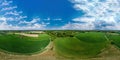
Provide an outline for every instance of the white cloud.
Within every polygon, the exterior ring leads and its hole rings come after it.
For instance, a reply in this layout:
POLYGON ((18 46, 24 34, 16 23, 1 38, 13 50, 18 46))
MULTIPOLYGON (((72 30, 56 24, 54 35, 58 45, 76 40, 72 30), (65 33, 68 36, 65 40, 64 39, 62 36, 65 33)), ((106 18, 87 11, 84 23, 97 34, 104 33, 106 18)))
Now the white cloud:
POLYGON ((10 1, 2 0, 3 1, 1 5, 1 6, 5 6, 10 4, 14 1, 10 1))
POLYGON ((62 30, 67 29, 69 29, 67 30, 72 29, 72 24, 69 22, 70 23, 66 24, 60 28, 57 29, 64 29, 62 30))
POLYGON ((48 17, 47 19, 43 19, 48 21, 52 19, 48 17))
POLYGON ((0 17, 0 20, 5 21, 6 21, 7 18, 3 17, 0 17))
POLYGON ((91 23, 87 24, 89 23, 85 24, 87 23, 84 24, 78 23, 70 23, 66 24, 60 28, 57 29, 70 30, 93 30, 94 29, 94 25, 91 23))
POLYGON ((44 25, 38 24, 37 23, 33 25, 28 26, 30 25, 22 26, 18 26, 8 25, 7 23, 4 23, 0 24, 0 30, 44 30, 45 29, 44 25))
MULTIPOLYGON (((34 18, 30 21, 26 20, 27 18, 27 16, 22 13, 24 12, 20 11, 17 11, 18 6, 17 8, 17 6, 13 6, 12 3, 14 2, 5 0, 0 0, 0 7, 2 7, 0 10, 0 30, 40 30, 45 29, 45 27, 50 23, 45 23, 43 22, 39 23, 40 19, 41 18, 34 18), (14 23, 11 23, 12 22, 14 23)), ((46 19, 49 20, 50 20, 50 18, 46 19)))
POLYGON ((42 30, 46 29, 45 26, 45 25, 40 24, 36 23, 32 25, 21 26, 23 27, 17 26, 17 29, 22 30, 42 30))
POLYGON ((60 18, 57 18, 55 19, 52 20, 60 21, 63 19, 60 18))
POLYGON ((5 7, 1 9, 1 11, 12 10, 16 8, 17 8, 17 6, 14 6, 10 7, 5 7))
POLYGON ((16 12, 18 11, 9 11, 11 12, 7 12, 3 15, 16 15, 17 16, 21 14, 22 13, 24 13, 22 11, 16 12))
MULTIPOLYGON (((92 24, 94 27, 95 28, 91 27, 91 28, 96 29, 96 28, 103 29, 113 29, 110 27, 113 27, 115 29, 119 29, 119 27, 118 27, 120 24, 119 25, 120 19, 120 0, 69 0, 75 5, 73 6, 76 10, 81 11, 81 10, 86 13, 83 17, 78 17, 73 19, 73 21, 80 22, 85 22, 87 23, 85 24, 83 24, 83 25, 87 26, 85 25, 88 24, 86 25, 92 24), (104 21, 105 23, 104 24, 102 23, 97 24, 101 26, 97 27, 96 26, 98 25, 94 24, 98 22, 99 21, 104 21), (110 24, 114 24, 115 25, 110 25, 110 24), (106 23, 106 26, 105 24, 106 23)), ((80 25, 81 25, 81 23, 76 23, 80 25)), ((89 26, 87 27, 85 28, 89 28, 89 26)))
POLYGON ((19 20, 26 19, 28 17, 26 16, 19 16, 14 18, 16 19, 14 20, 19 20))
POLYGON ((42 19, 48 21, 52 20, 61 21, 63 19, 59 18, 56 18, 52 19, 48 17, 47 19, 42 19))
POLYGON ((77 17, 79 18, 74 18, 73 21, 80 22, 86 22, 84 23, 94 22, 95 20, 95 18, 89 17, 90 18, 86 17, 88 18, 84 17, 80 18, 82 17, 77 17))
POLYGON ((32 21, 28 22, 20 21, 22 22, 28 25, 20 26, 19 27, 16 23, 16 25, 10 24, 7 23, 7 19, 9 18, 1 17, 0 16, 0 20, 4 22, 0 22, 0 30, 43 30, 47 28, 45 28, 47 24, 48 23, 44 23, 40 24, 36 22, 41 19, 38 18, 34 19, 32 21), (33 23, 33 24, 32 25, 32 23, 33 23))
POLYGON ((34 18, 30 21, 20 21, 19 24, 32 24, 37 22, 40 21, 40 18, 34 18))

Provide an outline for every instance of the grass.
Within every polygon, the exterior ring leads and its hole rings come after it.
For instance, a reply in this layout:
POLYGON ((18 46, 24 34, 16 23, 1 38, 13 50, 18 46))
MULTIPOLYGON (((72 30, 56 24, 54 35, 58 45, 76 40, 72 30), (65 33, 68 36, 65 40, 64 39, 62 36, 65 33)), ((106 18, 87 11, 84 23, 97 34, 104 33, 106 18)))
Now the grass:
POLYGON ((105 42, 106 41, 105 34, 101 32, 88 32, 84 33, 80 33, 76 34, 76 36, 75 37, 82 41, 92 43, 96 43, 105 42))
POLYGON ((29 54, 37 52, 42 50, 49 44, 50 40, 50 38, 49 40, 50 36, 46 34, 40 34, 38 38, 32 37, 28 37, 20 35, 12 34, 2 34, 4 35, 0 35, 0 48, 3 50, 10 52, 18 53, 25 54, 29 54))
MULTIPOLYGON (((100 52, 102 55, 102 52, 106 54, 106 51, 110 49, 108 49, 108 44, 109 46, 111 45, 110 42, 113 42, 111 43, 115 45, 113 46, 116 46, 120 48, 120 35, 115 33, 105 34, 106 32, 78 32, 80 31, 76 32, 73 32, 73 34, 69 32, 65 32, 63 33, 63 31, 59 31, 62 33, 61 35, 63 35, 65 33, 67 34, 63 36, 58 36, 56 36, 60 34, 57 34, 57 32, 54 33, 48 32, 52 34, 47 35, 49 34, 40 34, 38 38, 34 37, 29 37, 21 35, 15 34, 8 33, 10 34, 4 33, 0 33, 0 49, 10 52, 14 53, 27 54, 32 54, 44 51, 46 46, 49 44, 50 40, 50 39, 54 39, 51 41, 53 41, 55 46, 55 50, 49 49, 51 50, 57 54, 59 55, 57 56, 59 59, 59 56, 66 57, 71 59, 84 58, 95 57, 96 59, 99 55, 100 57, 100 52), (70 36, 71 35, 73 36, 70 36)), ((110 51, 111 53, 110 52, 111 56, 113 54, 112 51, 116 51, 117 53, 117 50, 113 50, 114 49, 112 47, 111 49, 113 49, 110 51)), ((104 54, 101 56, 105 56, 104 54)))
POLYGON ((110 38, 108 39, 112 41, 110 42, 120 48, 120 35, 117 35, 107 34, 107 37, 110 38))
POLYGON ((82 58, 93 57, 100 53, 102 49, 104 49, 107 45, 108 42, 104 36, 104 34, 102 33, 91 32, 87 33, 80 33, 76 35, 74 36, 76 37, 64 37, 58 38, 54 41, 55 45, 55 49, 58 55, 65 56, 63 57, 78 58, 82 58))

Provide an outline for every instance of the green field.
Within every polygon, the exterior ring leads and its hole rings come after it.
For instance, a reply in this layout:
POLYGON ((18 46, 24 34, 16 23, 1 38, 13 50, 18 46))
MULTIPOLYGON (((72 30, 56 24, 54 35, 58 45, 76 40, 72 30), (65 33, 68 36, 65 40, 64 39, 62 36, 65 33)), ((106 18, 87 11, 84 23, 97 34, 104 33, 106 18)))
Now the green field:
POLYGON ((88 32, 84 33, 79 33, 75 35, 75 37, 82 41, 90 43, 98 43, 105 42, 106 41, 105 34, 106 33, 98 32, 88 32))
POLYGON ((107 34, 107 36, 113 45, 115 45, 120 48, 120 35, 116 34, 117 35, 113 34, 115 35, 111 34, 107 34))
POLYGON ((106 47, 108 42, 106 38, 105 39, 105 34, 104 33, 92 32, 87 32, 85 33, 79 33, 77 34, 73 37, 62 37, 64 38, 60 37, 62 38, 57 38, 54 43, 55 43, 55 49, 59 56, 60 55, 66 57, 76 58, 80 58, 93 57, 102 52, 100 51, 106 47))
MULTIPOLYGON (((106 60, 106 58, 114 60, 115 58, 120 59, 119 57, 120 55, 120 35, 119 31, 84 31, 72 30, 74 31, 64 30, 61 31, 57 30, 51 30, 47 31, 47 30, 45 31, 41 31, 44 33, 35 33, 32 31, 6 31, 0 32, 0 51, 4 53, 4 52, 8 54, 14 55, 14 54, 19 56, 23 55, 26 56, 26 55, 32 58, 31 54, 32 55, 37 53, 41 53, 37 55, 34 56, 37 56, 33 58, 43 57, 48 60, 50 59, 50 57, 56 60, 68 60, 66 59, 74 60, 78 60, 82 59, 89 60, 93 60, 95 57, 95 60, 99 60, 101 59, 106 60), (27 35, 23 35, 18 33, 29 34, 27 35), (37 36, 37 37, 34 36, 38 35, 37 36), (33 33, 30 33, 31 32, 33 33)), ((41 58, 42 59, 37 59, 39 60, 43 59, 41 58)), ((38 30, 37 32, 39 32, 38 30)))
POLYGON ((29 54, 37 52, 40 52, 42 50, 49 44, 50 40, 50 36, 46 34, 40 34, 39 37, 29 37, 15 34, 1 34, 0 37, 0 49, 5 51, 10 52, 24 54, 29 54))

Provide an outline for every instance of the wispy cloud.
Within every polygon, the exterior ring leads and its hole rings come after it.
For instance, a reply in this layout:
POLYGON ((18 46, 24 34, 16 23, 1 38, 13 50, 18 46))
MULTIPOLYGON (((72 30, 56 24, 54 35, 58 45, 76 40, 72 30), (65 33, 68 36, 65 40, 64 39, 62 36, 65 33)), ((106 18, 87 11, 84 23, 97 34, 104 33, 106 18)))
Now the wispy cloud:
POLYGON ((63 26, 59 28, 56 29, 62 30, 60 29, 65 30, 90 30, 94 29, 94 25, 91 23, 87 24, 89 23, 80 24, 82 23, 72 23, 68 22, 70 23, 66 24, 63 26))
POLYGON ((10 4, 14 2, 13 1, 1 0, 2 4, 1 2, 1 6, 5 6, 10 4))
POLYGON ((19 15, 23 12, 22 11, 18 12, 19 11, 9 11, 11 12, 7 12, 3 15, 19 15))
POLYGON ((63 19, 61 18, 57 18, 55 19, 52 20, 60 21, 63 19))
MULTIPOLYGON (((0 30, 35 30, 39 29, 37 30, 45 29, 46 25, 50 24, 49 23, 45 23, 43 22, 39 23, 40 19, 41 18, 34 18, 30 21, 26 20, 27 18, 27 16, 23 14, 23 11, 17 11, 18 7, 16 6, 12 6, 14 5, 13 2, 14 1, 1 0, 0 3, 0 7, 2 7, 0 10, 0 22, 1 20, 0 25, 0 30), (11 22, 13 23, 8 23, 11 22), (16 22, 18 23, 15 23, 16 22)), ((46 20, 51 20, 49 18, 46 20)))
POLYGON ((73 19, 73 21, 78 21, 74 24, 80 24, 78 25, 81 29, 83 28, 81 28, 81 23, 76 23, 79 22, 85 22, 85 24, 82 24, 84 26, 86 26, 86 28, 90 28, 91 25, 95 27, 93 28, 92 26, 91 29, 98 29, 102 30, 103 28, 103 30, 108 29, 114 29, 112 28, 116 29, 120 29, 120 28, 118 28, 120 21, 120 17, 119 19, 120 15, 120 1, 118 0, 69 0, 75 5, 73 6, 76 10, 80 11, 78 10, 82 11, 81 10, 86 13, 82 18, 81 16, 73 19), (85 25, 87 24, 88 26, 85 25), (90 26, 88 25, 91 24, 90 26))
POLYGON ((40 21, 40 18, 34 18, 30 21, 23 20, 25 21, 20 21, 19 24, 32 24, 37 22, 40 21))
POLYGON ((6 21, 6 18, 4 17, 0 17, 0 20, 5 21, 6 21))
POLYGON ((1 11, 12 10, 17 8, 17 6, 13 6, 11 7, 5 7, 1 9, 1 11))
POLYGON ((48 17, 49 18, 43 19, 48 21, 52 19, 48 17))

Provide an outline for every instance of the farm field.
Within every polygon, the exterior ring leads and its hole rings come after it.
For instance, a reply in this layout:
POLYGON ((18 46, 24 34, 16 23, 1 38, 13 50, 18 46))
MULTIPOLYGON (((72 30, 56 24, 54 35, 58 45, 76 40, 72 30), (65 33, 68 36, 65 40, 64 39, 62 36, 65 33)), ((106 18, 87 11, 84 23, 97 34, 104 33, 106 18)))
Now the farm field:
POLYGON ((105 49, 103 48, 107 47, 108 42, 106 38, 104 37, 104 33, 89 32, 87 33, 79 33, 77 34, 73 37, 71 37, 59 38, 55 40, 55 44, 57 53, 66 57, 77 58, 78 58, 93 57, 100 53, 101 53, 102 49, 105 49))
POLYGON ((87 31, 69 30, 71 31, 67 30, 55 30, 51 31, 42 31, 38 32, 34 31, 1 31, 0 34, 0 59, 5 60, 9 60, 9 58, 13 60, 28 60, 26 59, 33 60, 72 60, 70 59, 75 60, 108 60, 116 60, 120 59, 120 38, 119 31, 87 31))
POLYGON ((6 52, 16 53, 21 54, 30 54, 38 52, 42 52, 40 51, 44 50, 45 47, 49 44, 50 40, 50 36, 46 34, 40 34, 39 37, 35 38, 37 37, 30 37, 17 34, 1 34, 0 37, 0 49, 5 51, 6 52))
POLYGON ((112 44, 118 47, 119 49, 120 47, 120 35, 118 34, 112 34, 108 33, 107 36, 111 42, 111 44, 112 44))

